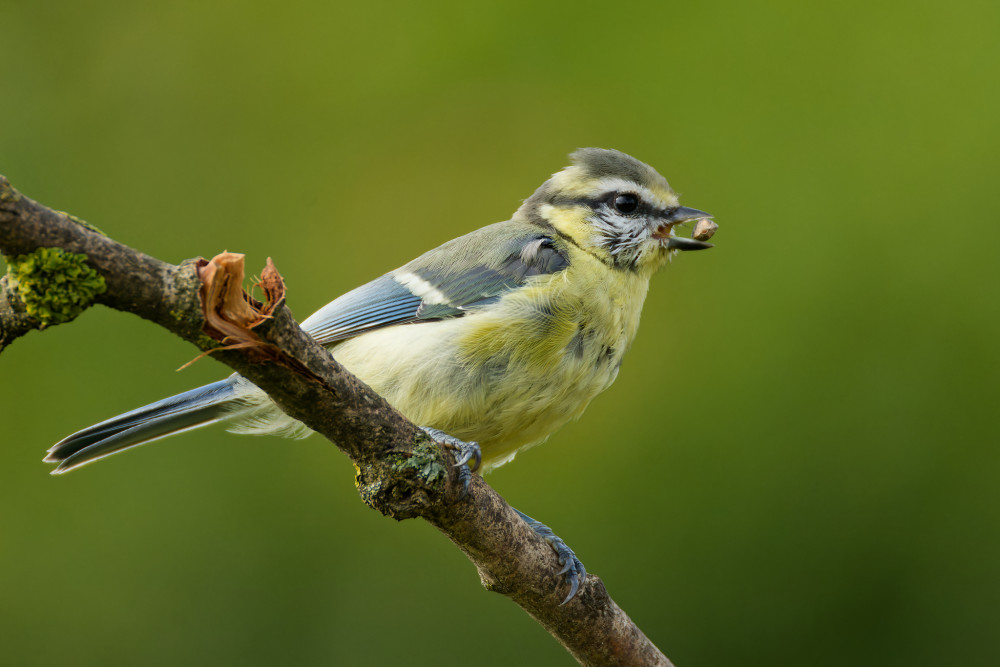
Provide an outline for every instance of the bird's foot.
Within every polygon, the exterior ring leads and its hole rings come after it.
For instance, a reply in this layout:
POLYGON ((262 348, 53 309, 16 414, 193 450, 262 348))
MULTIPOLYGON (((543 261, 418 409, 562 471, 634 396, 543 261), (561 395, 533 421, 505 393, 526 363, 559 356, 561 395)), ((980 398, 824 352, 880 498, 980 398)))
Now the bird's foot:
POLYGON ((558 574, 564 575, 570 586, 570 590, 567 596, 560 605, 564 605, 575 597, 581 584, 586 580, 586 571, 584 565, 576 556, 573 550, 547 526, 516 509, 514 511, 523 519, 532 530, 546 541, 557 554, 559 562, 563 567, 558 574))
POLYGON ((461 499, 468 494, 473 472, 479 469, 482 459, 481 450, 477 442, 466 442, 437 429, 426 427, 419 427, 428 435, 446 449, 453 451, 456 460, 455 467, 459 468, 458 475, 462 485, 461 499))

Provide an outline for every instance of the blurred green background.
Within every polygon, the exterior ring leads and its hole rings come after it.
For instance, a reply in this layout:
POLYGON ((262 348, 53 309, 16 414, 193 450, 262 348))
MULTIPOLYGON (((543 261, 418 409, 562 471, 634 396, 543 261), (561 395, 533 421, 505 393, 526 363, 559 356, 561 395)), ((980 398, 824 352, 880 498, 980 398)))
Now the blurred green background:
MULTIPOLYGON (((640 333, 617 382, 579 421, 488 478, 514 505, 554 526, 641 627, 678 665, 996 665, 1000 659, 1000 496, 997 213, 1000 6, 995 2, 444 3, 36 2, 6 0, 0 9, 0 170, 26 195, 84 218, 122 241, 170 262, 227 250, 245 252, 254 271, 271 255, 288 282, 290 306, 299 317, 440 242, 508 216, 578 146, 616 147, 656 166, 692 206, 713 212, 721 226, 714 251, 682 256, 654 279, 640 333)), ((211 359, 175 373, 196 350, 133 316, 97 307, 69 326, 29 335, 0 356, 0 663, 10 665, 573 664, 558 644, 513 604, 482 589, 468 561, 426 523, 387 521, 358 502, 348 460, 326 441, 239 437, 211 427, 54 479, 40 460, 49 445, 80 427, 227 374, 211 359)))

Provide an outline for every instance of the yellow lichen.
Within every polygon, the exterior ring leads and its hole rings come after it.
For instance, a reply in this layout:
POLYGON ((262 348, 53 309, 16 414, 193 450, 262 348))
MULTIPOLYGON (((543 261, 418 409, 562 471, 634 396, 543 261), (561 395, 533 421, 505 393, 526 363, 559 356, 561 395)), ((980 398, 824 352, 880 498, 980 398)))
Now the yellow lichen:
POLYGON ((7 274, 12 288, 16 289, 28 315, 40 321, 43 326, 71 321, 93 302, 94 298, 106 290, 105 279, 88 263, 86 255, 67 252, 60 248, 47 248, 43 247, 25 255, 5 258, 8 265, 7 274))

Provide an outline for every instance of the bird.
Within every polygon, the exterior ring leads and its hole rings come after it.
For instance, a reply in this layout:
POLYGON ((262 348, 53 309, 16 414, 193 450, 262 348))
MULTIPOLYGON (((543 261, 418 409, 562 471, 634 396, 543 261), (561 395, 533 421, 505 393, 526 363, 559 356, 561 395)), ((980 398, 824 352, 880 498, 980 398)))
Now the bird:
MULTIPOLYGON (((467 482, 470 467, 485 473, 512 460, 518 452, 547 439, 559 427, 580 416, 591 401, 615 381, 625 354, 635 338, 651 277, 679 252, 711 248, 703 233, 692 239, 678 235, 679 226, 696 221, 717 228, 709 213, 683 206, 665 178, 647 164, 617 149, 581 148, 570 155, 570 165, 550 176, 506 221, 492 224, 450 241, 328 303, 302 322, 301 328, 329 350, 336 360, 454 454, 467 482)), ((53 473, 60 474, 129 448, 215 422, 226 422, 232 432, 304 437, 312 431, 284 413, 259 389, 237 373, 225 379, 139 408, 73 433, 50 448, 44 461, 58 464, 53 473)), ((573 551, 545 525, 518 511, 519 515, 554 548, 570 586, 569 602, 586 576, 586 570, 573 551)))

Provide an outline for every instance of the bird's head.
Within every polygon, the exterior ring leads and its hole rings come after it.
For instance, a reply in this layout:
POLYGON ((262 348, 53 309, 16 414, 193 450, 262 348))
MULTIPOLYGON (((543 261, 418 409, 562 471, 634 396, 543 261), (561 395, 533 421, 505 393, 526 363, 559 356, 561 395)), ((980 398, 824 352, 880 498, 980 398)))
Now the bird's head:
POLYGON ((644 163, 620 151, 585 147, 570 155, 571 165, 551 177, 521 206, 515 217, 551 227, 563 238, 618 269, 652 273, 677 251, 709 248, 712 244, 675 235, 674 227, 684 222, 712 218, 707 213, 680 205, 677 197, 663 176, 644 163))

